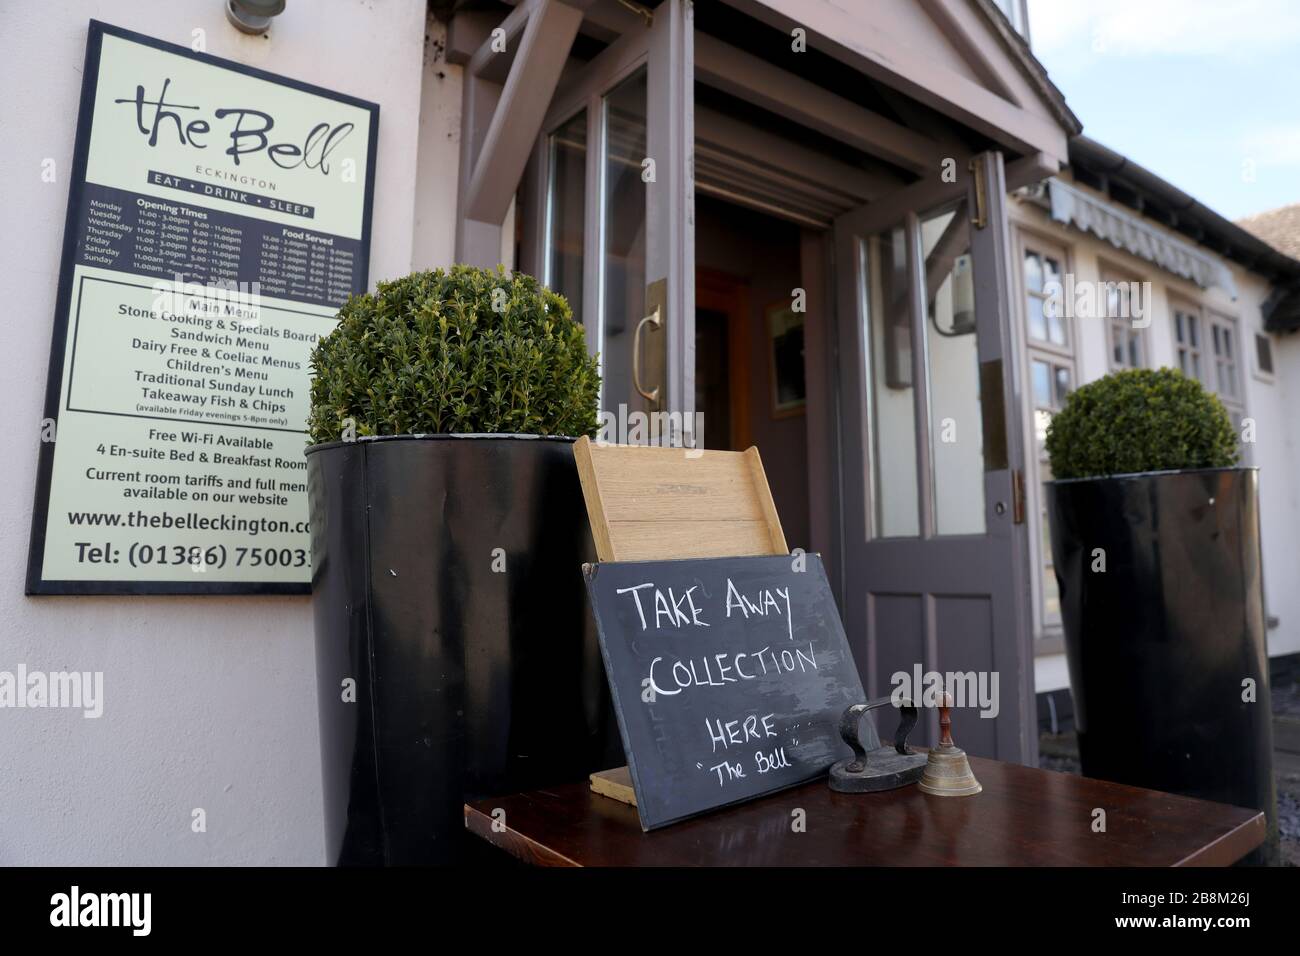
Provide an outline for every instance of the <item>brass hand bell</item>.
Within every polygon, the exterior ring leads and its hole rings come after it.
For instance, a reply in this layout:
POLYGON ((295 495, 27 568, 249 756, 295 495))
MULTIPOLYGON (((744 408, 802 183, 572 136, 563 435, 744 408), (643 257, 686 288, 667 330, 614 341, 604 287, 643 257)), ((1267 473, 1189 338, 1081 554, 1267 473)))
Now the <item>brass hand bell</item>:
POLYGON ((930 750, 925 770, 918 784, 920 791, 938 796, 966 796, 981 793, 982 787, 973 775, 966 752, 955 746, 951 737, 951 718, 952 696, 945 691, 940 709, 940 726, 941 736, 938 746, 930 750))

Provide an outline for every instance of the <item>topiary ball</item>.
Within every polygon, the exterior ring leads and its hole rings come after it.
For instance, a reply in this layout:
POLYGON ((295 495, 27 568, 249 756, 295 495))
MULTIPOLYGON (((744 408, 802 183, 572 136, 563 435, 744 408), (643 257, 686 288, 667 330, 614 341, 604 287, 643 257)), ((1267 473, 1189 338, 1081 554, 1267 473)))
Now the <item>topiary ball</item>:
POLYGON ((1172 368, 1127 370, 1113 373, 1087 384, 1070 394, 1063 409, 1054 416, 1047 431, 1046 447, 1055 479, 1066 479, 1159 471, 1232 466, 1238 461, 1237 436, 1223 404, 1197 381, 1172 368))
POLYGON ((525 274, 457 266, 379 283, 375 292, 351 297, 340 310, 338 326, 316 344, 310 359, 312 373, 309 439, 317 444, 354 436, 442 433, 513 433, 572 436, 595 434, 600 377, 595 359, 588 354, 583 327, 574 321, 567 301, 525 274))

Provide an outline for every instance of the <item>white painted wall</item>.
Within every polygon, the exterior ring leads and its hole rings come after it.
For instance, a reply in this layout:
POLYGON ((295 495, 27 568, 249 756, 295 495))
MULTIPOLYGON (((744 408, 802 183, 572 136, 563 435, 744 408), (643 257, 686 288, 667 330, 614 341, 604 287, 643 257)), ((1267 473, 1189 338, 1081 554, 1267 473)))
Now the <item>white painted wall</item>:
MULTIPOLYGON (((23 590, 42 409, 88 18, 95 18, 188 46, 201 28, 208 52, 380 103, 371 279, 402 275, 411 268, 425 17, 424 0, 330 0, 316 3, 290 2, 265 39, 243 36, 226 22, 221 0, 67 0, 58 4, 0 3, 0 171, 5 227, 0 233, 6 292, 0 330, 5 346, 0 401, 14 439, 0 465, 0 669, 103 671, 105 707, 98 721, 62 710, 0 710, 0 864, 316 864, 325 862, 312 626, 308 598, 23 597, 23 590), (49 156, 57 163, 58 183, 41 183, 41 163, 49 156), (191 833, 192 809, 206 810, 207 833, 191 833)), ((454 149, 447 181, 456 181, 454 149)))
MULTIPOLYGON (((1146 333, 1151 366, 1176 365, 1170 295, 1198 303, 1205 309, 1236 318, 1242 351, 1239 372, 1245 387, 1245 416, 1255 419, 1257 440, 1242 463, 1259 467, 1262 542, 1267 610, 1280 624, 1266 634, 1270 656, 1300 652, 1300 591, 1293 583, 1300 579, 1300 495, 1294 479, 1300 472, 1300 421, 1294 411, 1300 398, 1300 336, 1272 337, 1277 372, 1270 383, 1254 374, 1254 332, 1263 330, 1262 306, 1271 291, 1264 279, 1227 260, 1238 290, 1235 300, 1221 288, 1204 289, 1117 249, 1105 241, 1052 221, 1045 210, 1025 202, 1011 203, 1012 224, 1053 238, 1068 249, 1069 267, 1078 282, 1099 281, 1105 262, 1152 283, 1152 322, 1146 333)), ((1076 385, 1093 380, 1109 372, 1107 329, 1104 320, 1074 319, 1076 385)), ((1069 686, 1062 654, 1036 659, 1036 691, 1043 692, 1069 686)), ((1017 302, 1013 314, 1023 323, 1023 304, 1017 302)), ((1031 497, 1030 518, 1036 522, 1038 510, 1031 497)), ((1185 237, 1153 224, 1184 241, 1185 237)), ((1031 541, 1038 541, 1036 530, 1031 530, 1031 541)), ((1075 182, 1076 188, 1092 192, 1075 182)))
POLYGON ((422 109, 419 116, 419 139, 418 172, 414 194, 414 227, 412 265, 416 271, 450 265, 454 259, 455 235, 455 211, 457 207, 461 112, 462 108, 463 67, 445 63, 446 26, 430 17, 426 32, 422 81, 422 109))

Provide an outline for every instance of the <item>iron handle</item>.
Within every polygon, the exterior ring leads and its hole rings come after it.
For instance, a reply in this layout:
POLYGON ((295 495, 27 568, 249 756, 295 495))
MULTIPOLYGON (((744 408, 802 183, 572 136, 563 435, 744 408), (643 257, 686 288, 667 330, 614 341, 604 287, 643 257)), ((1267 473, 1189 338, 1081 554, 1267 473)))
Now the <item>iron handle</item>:
POLYGON ((648 392, 644 387, 641 378, 641 337, 643 328, 649 323, 657 330, 662 327, 660 307, 656 306, 652 312, 640 319, 635 329, 632 347, 632 367, 634 387, 639 394, 648 401, 654 403, 658 401, 660 390, 658 385, 648 392))

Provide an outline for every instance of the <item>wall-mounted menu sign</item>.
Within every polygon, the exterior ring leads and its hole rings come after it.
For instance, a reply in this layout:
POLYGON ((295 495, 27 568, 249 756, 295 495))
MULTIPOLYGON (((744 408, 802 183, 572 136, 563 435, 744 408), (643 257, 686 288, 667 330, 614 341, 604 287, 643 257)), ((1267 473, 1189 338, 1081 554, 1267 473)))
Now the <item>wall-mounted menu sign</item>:
POLYGON ((306 593, 311 577, 304 449, 309 400, 309 353, 318 339, 333 328, 338 306, 366 287, 378 106, 91 20, 64 238, 27 581, 28 593, 306 593))
POLYGON ((844 709, 866 699, 819 556, 808 555, 597 564, 585 566, 587 585, 643 827, 649 830, 707 810, 785 788, 823 774, 837 760, 850 755, 837 730, 844 709))

